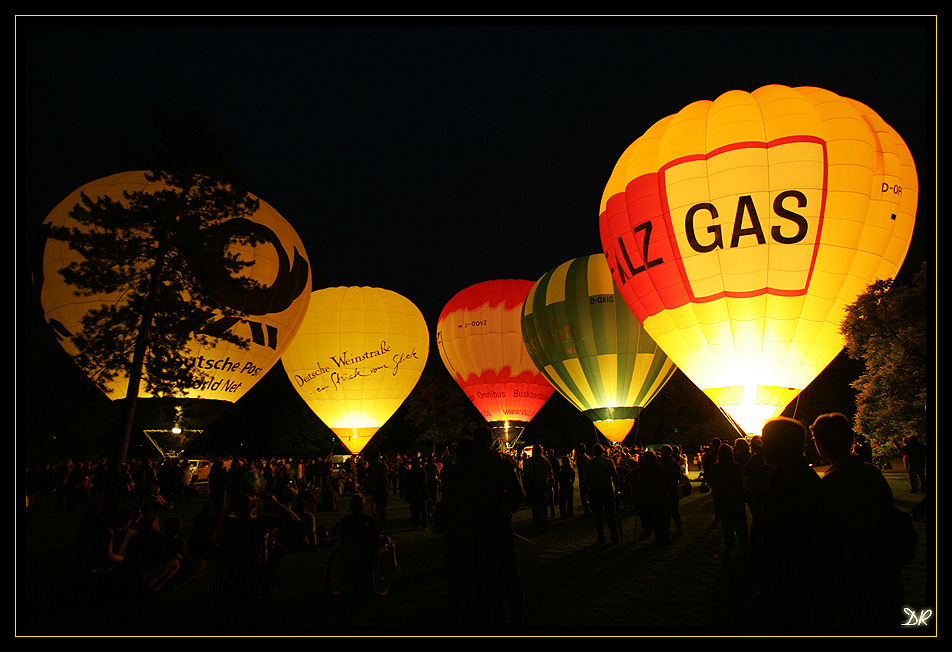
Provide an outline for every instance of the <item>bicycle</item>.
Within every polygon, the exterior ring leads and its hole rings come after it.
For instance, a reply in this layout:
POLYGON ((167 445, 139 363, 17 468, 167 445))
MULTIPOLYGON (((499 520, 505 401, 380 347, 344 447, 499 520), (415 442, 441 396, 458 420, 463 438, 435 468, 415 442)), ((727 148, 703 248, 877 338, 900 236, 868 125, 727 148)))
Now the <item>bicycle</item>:
POLYGON ((333 551, 327 565, 326 576, 326 589, 332 598, 342 597, 347 589, 356 585, 361 589, 368 590, 374 595, 380 597, 385 596, 391 588, 394 577, 399 570, 395 560, 395 545, 388 539, 382 540, 382 545, 377 541, 366 538, 343 538, 340 545, 333 551))

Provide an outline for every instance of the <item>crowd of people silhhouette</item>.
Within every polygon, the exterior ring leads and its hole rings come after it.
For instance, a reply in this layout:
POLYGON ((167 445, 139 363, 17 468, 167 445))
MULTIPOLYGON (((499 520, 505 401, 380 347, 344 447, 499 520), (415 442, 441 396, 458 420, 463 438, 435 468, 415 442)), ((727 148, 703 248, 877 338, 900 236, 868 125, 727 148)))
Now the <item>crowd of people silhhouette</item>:
MULTIPOLYGON (((409 506, 409 530, 428 530, 445 538, 449 602, 457 625, 518 625, 527 621, 512 518, 519 508, 531 512, 531 535, 544 540, 556 518, 590 520, 593 547, 610 546, 627 538, 665 547, 684 535, 680 502, 693 492, 710 493, 722 561, 745 564, 756 625, 773 626, 847 625, 869 627, 899 622, 903 615, 902 564, 909 559, 909 525, 895 514, 892 492, 880 469, 871 462, 869 445, 842 414, 825 414, 809 425, 782 417, 769 421, 759 435, 727 441, 714 439, 692 458, 676 444, 650 449, 593 443, 560 452, 536 443, 519 451, 500 448, 486 425, 437 454, 383 455, 376 451, 344 459, 217 459, 197 485, 194 469, 183 459, 135 459, 113 470, 104 459, 29 468, 26 485, 28 509, 82 513, 81 526, 70 549, 76 575, 108 595, 142 595, 178 589, 203 573, 214 573, 215 591, 224 596, 266 596, 278 589, 281 564, 287 554, 330 548, 339 534, 368 533, 383 540, 393 523, 388 507, 397 499, 409 506), (350 512, 334 533, 318 525, 318 513, 350 512), (187 525, 176 513, 176 505, 200 502, 200 513, 187 525), (826 469, 821 476, 809 462, 806 452, 813 443, 826 469)), ((928 495, 926 446, 912 437, 903 448, 912 491, 928 495)))

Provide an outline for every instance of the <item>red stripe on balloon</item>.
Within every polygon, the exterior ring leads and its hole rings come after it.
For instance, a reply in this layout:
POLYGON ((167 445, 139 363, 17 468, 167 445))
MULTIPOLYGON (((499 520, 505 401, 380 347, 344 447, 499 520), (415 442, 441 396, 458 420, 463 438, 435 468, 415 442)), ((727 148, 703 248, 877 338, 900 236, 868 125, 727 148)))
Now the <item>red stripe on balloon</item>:
POLYGON ((454 312, 461 310, 475 310, 485 305, 494 308, 500 304, 507 310, 520 309, 534 283, 532 281, 516 279, 502 279, 478 283, 456 294, 446 305, 441 313, 440 319, 454 312))

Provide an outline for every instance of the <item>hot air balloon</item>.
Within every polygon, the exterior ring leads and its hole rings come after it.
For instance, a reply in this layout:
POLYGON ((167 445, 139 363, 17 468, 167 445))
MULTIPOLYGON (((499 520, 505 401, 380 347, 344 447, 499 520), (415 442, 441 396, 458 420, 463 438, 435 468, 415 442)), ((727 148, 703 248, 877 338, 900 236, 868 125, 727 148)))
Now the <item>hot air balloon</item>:
POLYGON ((770 85, 751 92, 730 91, 711 101, 696 102, 655 124, 623 153, 606 185, 600 207, 600 236, 617 286, 638 320, 674 362, 745 433, 757 433, 767 419, 779 414, 839 353, 845 344, 838 330, 846 308, 873 280, 894 277, 904 259, 913 231, 918 189, 913 157, 898 134, 867 106, 819 88, 770 85))
POLYGON ((445 306, 439 318, 437 328, 437 343, 441 357, 447 369, 496 434, 502 444, 513 445, 554 390, 532 361, 522 337, 521 318, 522 304, 533 285, 532 281, 508 279, 482 282, 460 291, 445 306))
POLYGON ((429 345, 429 330, 419 309, 405 297, 386 289, 369 287, 334 287, 313 292, 305 319, 281 361, 292 384, 311 409, 337 436, 351 454, 358 454, 401 405, 419 380, 425 367, 429 345))
POLYGON ((604 254, 596 254, 567 261, 541 277, 532 287, 523 306, 522 325, 524 340, 532 360, 554 387, 573 405, 591 419, 598 430, 612 443, 621 443, 629 433, 638 416, 675 371, 676 367, 639 324, 615 287, 604 254))
MULTIPOLYGON (((186 356, 199 378, 195 386, 170 395, 154 396, 143 382, 140 386, 136 420, 156 447, 169 456, 180 454, 205 427, 249 390, 279 359, 304 315, 310 295, 310 266, 301 240, 285 219, 266 202, 259 200, 259 208, 252 216, 228 218, 214 227, 199 260, 187 260, 188 267, 207 293, 233 312, 226 316, 222 313, 180 316, 195 321, 193 336, 185 346, 186 356), (236 256, 250 265, 241 273, 256 285, 236 281, 224 265, 225 256, 236 256), (227 331, 237 335, 247 343, 245 349, 220 337, 227 331)), ((60 272, 70 264, 84 259, 68 242, 50 238, 45 242, 36 280, 45 317, 65 350, 75 357, 79 352, 73 340, 84 331, 83 318, 93 310, 123 304, 127 298, 120 292, 81 297, 60 272)), ((67 227, 81 226, 69 213, 80 202, 81 194, 94 198, 106 197, 125 204, 124 192, 156 193, 167 189, 161 182, 149 182, 141 170, 107 176, 78 188, 51 211, 44 224, 67 227)), ((97 368, 86 368, 86 372, 110 399, 125 399, 128 379, 124 373, 113 379, 103 379, 97 368)))

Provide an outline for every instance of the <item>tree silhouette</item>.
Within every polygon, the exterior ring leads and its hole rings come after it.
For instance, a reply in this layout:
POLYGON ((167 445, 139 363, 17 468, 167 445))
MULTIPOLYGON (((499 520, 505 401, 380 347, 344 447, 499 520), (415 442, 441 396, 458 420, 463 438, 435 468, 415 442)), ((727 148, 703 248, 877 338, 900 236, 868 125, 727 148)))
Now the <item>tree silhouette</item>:
POLYGON ((244 346, 247 342, 226 328, 211 328, 214 321, 237 316, 208 290, 208 278, 227 278, 252 290, 257 285, 240 274, 250 264, 229 253, 221 240, 226 237, 241 244, 258 244, 258 236, 225 234, 218 228, 230 218, 254 215, 259 203, 248 191, 249 178, 235 162, 240 149, 231 133, 215 130, 211 115, 184 109, 179 117, 153 106, 152 118, 162 138, 150 155, 133 154, 148 181, 161 184, 142 191, 124 193, 124 197, 83 197, 70 213, 79 226, 50 226, 46 236, 66 242, 83 257, 60 272, 78 295, 114 294, 119 300, 90 310, 82 320, 83 331, 72 336, 79 353, 74 360, 100 385, 124 374, 128 379, 125 413, 119 434, 118 462, 125 462, 141 382, 154 396, 173 396, 201 380, 201 371, 188 363, 185 354, 190 340, 203 343, 213 336, 244 346))
POLYGON ((935 342, 932 328, 935 323, 934 296, 929 297, 927 267, 925 263, 906 286, 891 280, 881 280, 874 283, 849 307, 841 328, 850 357, 865 362, 865 371, 853 384, 857 391, 855 425, 858 432, 883 444, 894 438, 914 434, 927 439, 934 435, 935 423, 928 410, 930 388, 934 388, 935 372, 935 351, 930 349, 930 342, 935 342))
POLYGON ((450 376, 441 374, 424 373, 406 400, 406 419, 418 432, 418 441, 429 442, 435 452, 437 446, 454 442, 466 435, 470 434, 478 422, 472 415, 473 409, 465 394, 450 376))

